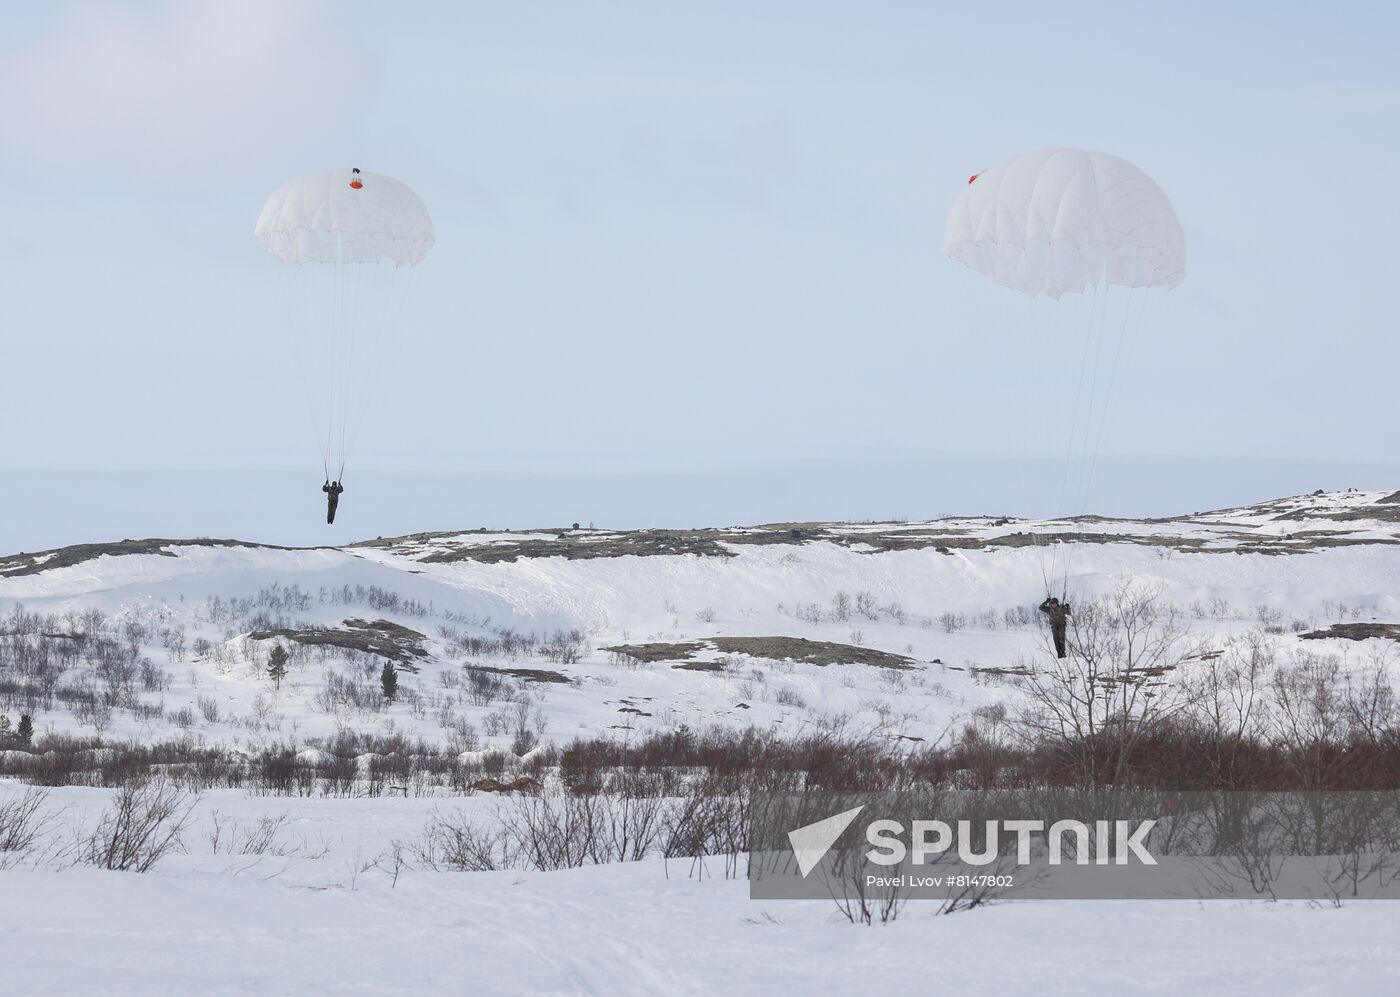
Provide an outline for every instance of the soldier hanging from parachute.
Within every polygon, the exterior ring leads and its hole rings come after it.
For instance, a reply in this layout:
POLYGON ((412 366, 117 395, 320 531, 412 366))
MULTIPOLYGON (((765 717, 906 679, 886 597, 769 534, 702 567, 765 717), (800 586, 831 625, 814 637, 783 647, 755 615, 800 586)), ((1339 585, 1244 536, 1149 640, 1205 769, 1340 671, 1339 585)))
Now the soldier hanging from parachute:
POLYGON ((298 268, 293 282, 308 316, 304 324, 326 344, 315 349, 316 367, 307 378, 306 392, 315 411, 318 435, 324 435, 323 462, 328 525, 335 521, 348 450, 353 439, 350 423, 356 414, 352 390, 357 337, 382 340, 392 334, 403 295, 394 288, 400 271, 420 264, 436 240, 432 222, 424 203, 413 190, 394 178, 353 168, 324 171, 288 180, 272 194, 261 211, 255 232, 267 249, 281 260, 298 268), (377 277, 384 263, 393 265, 385 288, 377 277), (329 472, 338 466, 339 472, 333 481, 329 472))
MULTIPOLYGON (((1116 350, 1102 399, 1096 400, 1099 359, 1110 292, 1115 287, 1126 288, 1118 348, 1127 334, 1134 292, 1179 285, 1185 276, 1186 239, 1169 197, 1144 171, 1122 159, 1102 152, 1060 148, 1023 153, 970 177, 951 210, 945 227, 944 254, 997 283, 1036 299, 1058 300, 1064 295, 1092 292, 1073 411, 1039 417, 1060 436, 1070 426, 1056 516, 1084 515, 1118 364, 1116 350), (1068 491, 1073 464, 1078 463, 1073 490, 1068 491), (1081 417, 1080 399, 1087 385, 1087 404, 1081 417)), ((1047 597, 1038 608, 1048 616, 1058 658, 1067 657, 1069 550, 1040 537, 1041 567, 1047 597)), ((1044 340, 1061 333, 1048 310, 1043 324, 1031 331, 1044 340)), ((1048 404, 1057 406, 1058 386, 1049 392, 1048 404)), ((1056 374, 1049 383, 1059 386, 1065 379, 1056 374)))

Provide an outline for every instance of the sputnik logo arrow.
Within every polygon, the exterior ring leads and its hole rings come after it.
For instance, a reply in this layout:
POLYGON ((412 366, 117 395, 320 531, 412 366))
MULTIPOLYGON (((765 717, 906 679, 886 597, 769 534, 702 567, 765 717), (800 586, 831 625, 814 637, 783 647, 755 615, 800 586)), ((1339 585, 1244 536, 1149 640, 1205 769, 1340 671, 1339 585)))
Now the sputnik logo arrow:
POLYGON ((811 824, 789 831, 788 836, 801 874, 804 879, 817 865, 840 836, 851 824, 863 809, 862 805, 811 824))

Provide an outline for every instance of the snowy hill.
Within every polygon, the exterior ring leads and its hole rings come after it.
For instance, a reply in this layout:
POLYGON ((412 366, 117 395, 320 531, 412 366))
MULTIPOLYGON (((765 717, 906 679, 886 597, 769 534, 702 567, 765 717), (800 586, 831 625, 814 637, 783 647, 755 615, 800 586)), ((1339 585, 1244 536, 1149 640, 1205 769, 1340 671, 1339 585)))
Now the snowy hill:
POLYGON ((1131 583, 1188 625, 1198 660, 1238 636, 1260 633, 1283 653, 1327 654, 1346 666, 1389 666, 1400 634, 1400 492, 1308 495, 1169 519, 1032 521, 969 517, 922 523, 792 523, 749 528, 628 532, 566 529, 383 537, 344 548, 291 549, 224 540, 133 540, 0 557, 0 715, 33 714, 31 750, 0 751, 0 822, 33 830, 0 861, 11 920, 0 933, 0 955, 21 991, 148 993, 151 972, 201 992, 367 988, 379 992, 447 992, 469 978, 482 993, 848 993, 868 989, 872 961, 894 985, 925 986, 932 973, 977 991, 1024 983, 1063 992, 1126 990, 1141 978, 1175 990, 1249 993, 1318 990, 1344 973, 1352 993, 1392 992, 1385 903, 1006 902, 947 919, 918 903, 876 933, 851 928, 828 900, 751 901, 737 857, 717 846, 583 862, 583 869, 496 852, 530 813, 551 829, 563 806, 622 806, 610 797, 482 793, 481 774, 533 772, 556 785, 540 746, 598 733, 622 739, 698 726, 759 727, 780 736, 835 728, 897 748, 932 740, 979 707, 1023 695, 1017 673, 1047 659, 1038 603, 1051 588, 1080 604, 1131 583), (160 865, 144 876, 82 856, 130 793, 174 793, 160 865), (154 768, 201 792, 186 797, 159 782, 137 788, 154 768), (290 651, 280 688, 267 671, 273 647, 290 651), (381 695, 386 662, 398 677, 397 700, 381 695), (1017 937, 1021 959, 1005 960, 1006 938, 1017 937), (434 851, 443 840, 468 845, 460 854, 434 851), (61 787, 29 791, 24 778, 61 787))
MULTIPOLYGON (((213 744, 316 737, 346 727, 455 741, 465 748, 508 747, 521 725, 555 742, 580 734, 715 724, 795 730, 841 714, 890 737, 930 738, 979 705, 1009 695, 1001 676, 1041 654, 1045 638, 1034 606, 1052 589, 1083 601, 1129 580, 1154 589, 1209 643, 1258 627, 1289 643, 1333 624, 1400 622, 1400 493, 1348 492, 1291 497, 1248 507, 1151 520, 962 518, 920 523, 785 523, 757 527, 625 532, 585 529, 427 534, 377 539, 342 548, 288 549, 227 540, 142 540, 0 556, 0 610, 10 616, 2 630, 56 647, 98 631, 126 650, 130 666, 114 680, 90 655, 72 655, 46 683, 1 675, 0 712, 33 711, 37 733, 84 730, 148 740, 186 730, 213 744), (279 642, 293 652, 290 673, 277 689, 266 673, 267 654, 279 642), (393 705, 377 696, 382 661, 396 661, 402 691, 393 705), (84 707, 113 681, 127 683, 126 708, 84 707)), ((1364 648, 1346 626, 1309 645, 1354 658, 1364 648)))

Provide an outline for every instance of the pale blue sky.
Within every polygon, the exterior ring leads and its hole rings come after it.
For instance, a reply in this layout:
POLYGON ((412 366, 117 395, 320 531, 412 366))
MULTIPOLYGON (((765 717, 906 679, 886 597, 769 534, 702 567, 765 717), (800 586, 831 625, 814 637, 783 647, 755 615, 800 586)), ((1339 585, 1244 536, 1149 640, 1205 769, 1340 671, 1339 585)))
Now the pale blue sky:
POLYGON ((776 517, 773 489, 790 497, 791 516, 922 516, 953 510, 1054 511, 1040 459, 1058 455, 1069 403, 1060 344, 1079 345, 1084 305, 1021 301, 941 256, 943 218, 967 176, 1016 152, 1055 144, 1107 149, 1144 167, 1173 198, 1191 246, 1187 282, 1154 298, 1125 350, 1102 444, 1104 476, 1088 504, 1113 512, 1163 512, 1164 490, 1139 472, 1146 457, 1161 481, 1182 457, 1181 504, 1211 506, 1307 487, 1400 487, 1400 412, 1391 399, 1400 358, 1393 304, 1400 177, 1400 19, 1393 4, 1247 4, 381 3, 36 4, 0 1, 0 180, 10 196, 0 246, 0 339, 8 420, 0 446, 4 549, 46 546, 178 524, 183 531, 304 542, 418 529, 590 519, 620 525, 776 517), (359 438, 344 522, 328 533, 307 508, 247 501, 248 482, 319 475, 319 458, 298 392, 305 372, 279 297, 279 272, 250 233, 264 197, 288 175, 348 164, 396 175, 421 193, 437 223, 438 246, 413 278, 401 333, 374 365, 380 405, 359 438), (57 494, 126 496, 103 520, 66 511, 57 494), (205 518, 191 512, 153 468, 198 480, 205 518))

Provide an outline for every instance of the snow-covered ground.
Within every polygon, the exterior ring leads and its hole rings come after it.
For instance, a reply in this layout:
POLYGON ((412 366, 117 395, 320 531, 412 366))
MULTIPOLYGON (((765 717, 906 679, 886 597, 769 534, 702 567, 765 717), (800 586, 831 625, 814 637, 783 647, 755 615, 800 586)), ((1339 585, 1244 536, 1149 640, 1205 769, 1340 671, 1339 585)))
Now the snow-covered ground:
MULTIPOLYGON (((1274 631, 1281 645, 1297 644, 1296 634, 1343 621, 1400 620, 1400 505, 1381 492, 1308 496, 1170 520, 1043 522, 974 519, 892 524, 791 524, 766 528, 619 534, 593 530, 416 536, 337 549, 296 550, 174 542, 135 553, 76 550, 0 558, 0 610, 55 615, 57 631, 83 630, 80 614, 94 608, 108 615, 107 633, 135 645, 159 673, 160 688, 140 692, 143 713, 115 710, 102 726, 104 736, 150 740, 178 733, 211 743, 250 744, 330 735, 341 726, 441 740, 466 725, 481 748, 510 744, 503 698, 476 703, 462 691, 462 666, 537 670, 523 681, 535 726, 557 743, 583 733, 752 724, 787 732, 838 714, 893 736, 933 737, 978 705, 1007 697, 1005 687, 978 669, 1015 667, 1042 651, 1045 637, 1033 608, 1051 587, 1082 600, 1130 581, 1158 591, 1208 644, 1261 626, 1274 631), (272 641, 248 636, 272 628, 344 627, 353 620, 404 626, 423 636, 400 676, 401 699, 371 712, 326 699, 327 675, 336 671, 378 688, 377 670, 321 649, 297 656, 279 690, 265 674, 272 641), (817 664, 732 653, 707 645, 642 662, 606 648, 762 636, 794 637, 905 656, 910 667, 899 669, 857 663, 817 664), (533 649, 499 643, 506 632, 564 643, 533 649)), ((96 731, 59 703, 35 712, 35 733, 96 731)), ((1308 646, 1359 662, 1390 641, 1320 640, 1308 646)), ((81 663, 61 678, 67 685, 92 675, 81 663)))
MULTIPOLYGON (((868 928, 850 926, 827 901, 750 901, 744 880, 726 879, 718 861, 699 877, 688 860, 650 861, 549 872, 442 872, 374 866, 395 838, 411 838, 436 806, 489 808, 491 800, 285 799, 215 790, 202 798, 187 855, 174 856, 146 875, 77 869, 0 871, 0 960, 7 992, 19 994, 257 994, 280 993, 625 995, 958 993, 1393 994, 1400 980, 1395 904, 1379 900, 1334 907, 1262 902, 1019 902, 938 918, 914 901, 896 923, 868 928), (231 828, 286 814, 278 840, 302 853, 284 858, 212 853, 213 813, 231 828)), ((49 797, 72 825, 90 819, 107 804, 107 790, 63 789, 49 797)), ((18 789, 0 784, 0 802, 18 789)))
MULTIPOLYGON (((1046 641, 1033 607, 1054 587, 1081 601, 1130 581, 1177 608, 1203 647, 1261 628, 1285 650, 1335 623, 1400 623, 1400 495, 1337 492, 1158 521, 1033 522, 986 519, 615 533, 598 530, 409 536, 337 549, 294 550, 191 540, 0 556, 0 635, 38 614, 50 645, 100 633, 143 670, 127 680, 132 705, 85 713, 61 696, 31 704, 36 735, 72 733, 151 742, 179 738, 236 749, 325 738, 340 729, 409 735, 461 747, 510 749, 521 706, 535 738, 561 745, 573 736, 721 725, 797 733, 839 714, 882 735, 932 738, 976 707, 1017 694, 990 670, 1032 661, 1046 641), (400 664, 398 701, 356 704, 332 694, 345 681, 378 690, 381 657, 317 644, 326 634, 393 655, 400 664), (297 651, 279 690, 267 674, 268 650, 278 642, 297 651), (467 668, 495 669, 503 688, 473 697, 467 668), (783 659, 813 646, 756 637, 826 642, 824 665, 783 659)), ((1344 904, 1018 902, 937 918, 914 902, 896 924, 853 928, 826 902, 758 902, 714 860, 700 877, 689 860, 653 860, 551 872, 390 871, 393 843, 414 841, 435 809, 466 810, 489 820, 492 796, 451 797, 441 790, 422 797, 288 799, 213 789, 199 799, 183 853, 169 856, 147 875, 27 865, 0 871, 0 981, 15 993, 418 993, 625 994, 962 992, 967 993, 1395 993, 1400 986, 1396 907, 1380 901, 1344 904), (279 856, 215 851, 214 826, 250 828, 278 815, 279 856)), ((69 787, 50 792, 54 842, 70 839, 111 802, 112 790, 69 787)), ((1358 663, 1388 659, 1394 640, 1307 639, 1307 648, 1358 663)), ((83 653, 64 663, 55 686, 107 690, 109 678, 83 653)), ((0 693, 0 713, 16 720, 22 694, 0 693)), ((0 781, 0 806, 24 790, 0 781)))

